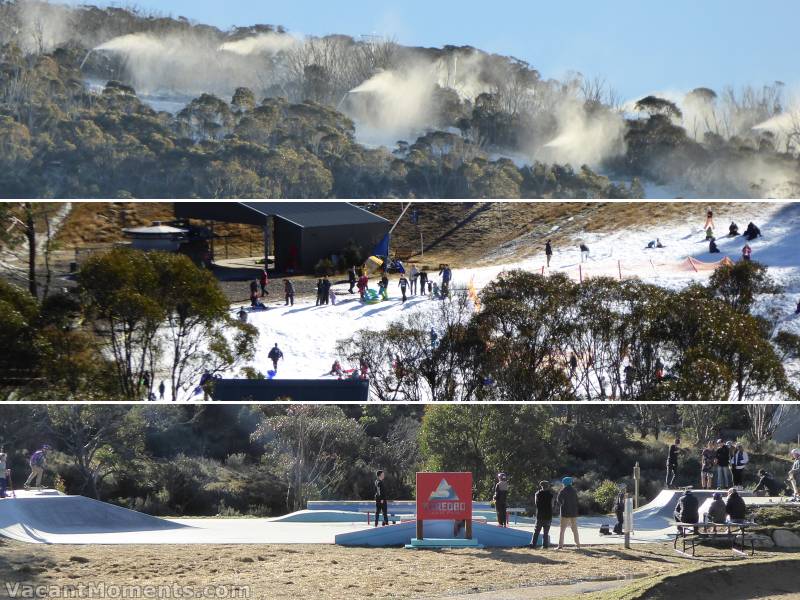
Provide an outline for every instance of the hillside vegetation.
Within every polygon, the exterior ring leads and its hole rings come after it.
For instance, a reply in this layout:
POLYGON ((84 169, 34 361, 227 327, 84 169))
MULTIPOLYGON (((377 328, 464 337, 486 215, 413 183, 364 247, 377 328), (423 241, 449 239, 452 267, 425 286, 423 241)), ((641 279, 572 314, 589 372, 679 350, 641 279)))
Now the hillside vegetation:
POLYGON ((256 25, 224 31, 206 25, 119 8, 70 7, 29 0, 0 1, 0 195, 10 197, 73 198, 181 197, 234 198, 642 198, 642 178, 698 195, 725 197, 793 197, 799 188, 796 130, 759 125, 788 115, 782 84, 718 92, 703 87, 692 90, 680 105, 652 95, 624 108, 607 83, 578 76, 563 81, 543 78, 532 64, 468 47, 412 48, 386 40, 359 40, 339 35, 299 40, 275 25, 256 25), (172 112, 153 109, 160 95, 166 94, 186 105, 172 112))

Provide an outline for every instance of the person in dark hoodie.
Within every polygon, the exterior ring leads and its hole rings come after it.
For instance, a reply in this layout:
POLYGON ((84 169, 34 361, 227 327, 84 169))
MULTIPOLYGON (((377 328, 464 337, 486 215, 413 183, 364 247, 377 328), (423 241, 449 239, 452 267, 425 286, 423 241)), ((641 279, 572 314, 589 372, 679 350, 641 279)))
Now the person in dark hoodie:
POLYGON ((375 527, 378 527, 379 515, 383 514, 383 526, 387 526, 389 524, 388 517, 388 498, 386 493, 384 480, 385 478, 385 474, 383 470, 378 470, 376 473, 375 488, 375 500, 376 504, 375 527))
POLYGON ((735 222, 731 222, 730 226, 729 227, 729 237, 735 237, 739 235, 739 231, 738 226, 735 222))
POLYGON ((315 305, 318 306, 322 304, 323 285, 323 281, 320 277, 316 284, 316 298, 315 305))
POLYGON ((727 495, 727 499, 725 504, 726 508, 726 512, 731 522, 741 522, 746 520, 746 507, 744 499, 739 494, 735 488, 730 488, 727 495))
POLYGON ((613 532, 618 535, 623 534, 625 508, 627 497, 626 488, 626 484, 620 484, 619 491, 615 500, 614 510, 617 521, 613 529, 613 532))
MULTIPOLYGON (((675 521, 679 523, 689 523, 694 524, 698 522, 699 518, 699 503, 697 498, 690 489, 687 489, 679 500, 674 512, 675 521)), ((695 527, 695 532, 698 530, 695 527)))
POLYGON ((666 464, 666 473, 665 484, 667 489, 671 488, 675 479, 678 466, 678 461, 680 450, 680 445, 681 441, 679 438, 675 438, 674 443, 669 448, 666 464))
POLYGON ((560 528, 558 549, 561 550, 564 546, 564 537, 567 527, 572 530, 574 541, 577 549, 581 549, 577 522, 578 512, 578 496, 577 492, 573 486, 574 481, 572 477, 564 477, 562 480, 563 488, 559 491, 556 501, 560 510, 560 528))
POLYGON ((497 474, 497 481, 494 488, 493 501, 495 505, 498 525, 501 527, 507 527, 507 509, 508 487, 508 482, 506 474, 502 472, 497 474))
POLYGON ((747 227, 743 235, 747 241, 752 241, 757 238, 761 236, 761 231, 753 222, 749 222, 747 227))
POLYGON ((356 266, 351 266, 348 270, 348 278, 349 288, 348 293, 353 294, 354 292, 354 288, 357 282, 356 266))
POLYGON ((727 516, 726 508, 726 504, 722 499, 722 494, 716 491, 713 495, 713 499, 707 513, 707 521, 714 524, 725 524, 727 516))
POLYGON ((770 496, 779 496, 785 488, 773 475, 764 469, 758 470, 759 480, 753 491, 757 496, 763 491, 770 496))
POLYGON ((547 239, 545 246, 545 251, 547 267, 549 268, 553 253, 553 252, 551 244, 551 240, 547 239))
POLYGON ((720 251, 715 241, 715 237, 714 239, 713 237, 709 239, 709 253, 720 253, 720 251))
POLYGON ((540 531, 542 534, 542 547, 545 549, 549 548, 549 533, 553 516, 554 495, 551 489, 551 485, 549 481, 540 481, 539 488, 534 497, 534 502, 536 509, 536 517, 535 528, 530 547, 534 548, 537 547, 540 531))

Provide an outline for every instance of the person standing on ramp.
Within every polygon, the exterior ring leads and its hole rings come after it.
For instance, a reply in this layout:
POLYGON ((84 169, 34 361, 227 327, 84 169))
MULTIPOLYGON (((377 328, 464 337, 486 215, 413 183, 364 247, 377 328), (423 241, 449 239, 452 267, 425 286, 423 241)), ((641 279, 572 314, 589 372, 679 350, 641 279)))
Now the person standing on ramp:
POLYGON ((678 460, 681 440, 679 438, 675 438, 674 443, 669 448, 666 464, 666 473, 665 484, 667 489, 671 489, 675 479, 678 466, 678 460))
POLYGON ((46 466, 47 457, 47 453, 50 449, 50 445, 43 445, 41 449, 34 452, 30 459, 31 472, 24 485, 24 489, 29 489, 32 483, 36 481, 36 487, 41 489, 42 478, 44 474, 44 470, 46 466))
POLYGON ((375 500, 376 504, 375 527, 378 527, 379 515, 383 514, 383 526, 387 526, 389 524, 388 517, 388 498, 386 494, 384 479, 385 479, 385 474, 383 470, 378 470, 376 473, 375 488, 375 500))
POLYGON ((507 514, 508 482, 506 474, 502 472, 497 474, 497 481, 494 489, 493 500, 495 504, 498 525, 501 527, 507 527, 507 514))

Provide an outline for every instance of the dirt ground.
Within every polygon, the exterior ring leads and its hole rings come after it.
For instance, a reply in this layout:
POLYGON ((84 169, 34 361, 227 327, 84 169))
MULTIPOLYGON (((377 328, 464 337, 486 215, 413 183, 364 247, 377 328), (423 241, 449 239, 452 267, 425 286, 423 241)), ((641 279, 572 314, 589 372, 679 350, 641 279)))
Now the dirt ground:
MULTIPOLYGON (((629 551, 617 546, 599 546, 581 551, 570 550, 486 549, 423 550, 347 548, 324 545, 196 546, 102 546, 32 545, 0 539, 0 578, 3 582, 61 586, 79 583, 114 585, 177 585, 200 589, 204 586, 249 587, 248 599, 316 598, 324 600, 338 598, 437 598, 489 591, 568 583, 584 580, 635 578, 668 573, 701 563, 744 566, 746 559, 733 559, 729 551, 704 548, 702 559, 692 560, 675 554, 669 544, 638 545, 629 551)), ((755 555, 760 559, 788 555, 761 550, 755 555)), ((0 587, 0 597, 8 597, 7 585, 0 587)), ((689 592, 681 597, 698 597, 689 592)))

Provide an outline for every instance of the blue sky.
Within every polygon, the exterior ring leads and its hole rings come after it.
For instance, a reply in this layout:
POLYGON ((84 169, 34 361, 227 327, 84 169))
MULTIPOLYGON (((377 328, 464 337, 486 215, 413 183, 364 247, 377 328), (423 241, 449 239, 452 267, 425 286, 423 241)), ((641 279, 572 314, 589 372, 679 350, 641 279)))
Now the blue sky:
POLYGON ((558 77, 571 70, 605 78, 626 100, 654 91, 685 91, 702 85, 719 90, 726 85, 760 85, 780 80, 792 89, 800 82, 798 31, 800 3, 795 0, 673 0, 666 2, 619 0, 537 0, 499 1, 405 0, 401 2, 354 0, 344 2, 292 0, 136 0, 135 5, 167 15, 182 16, 222 28, 259 23, 281 24, 293 32, 316 35, 332 33, 389 35, 402 44, 431 46, 468 45, 526 60, 546 77, 558 77))

